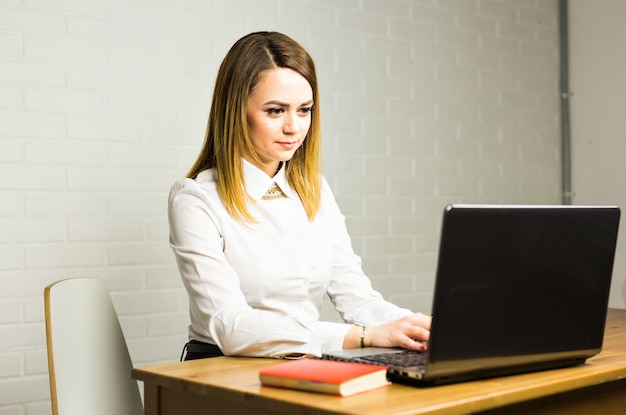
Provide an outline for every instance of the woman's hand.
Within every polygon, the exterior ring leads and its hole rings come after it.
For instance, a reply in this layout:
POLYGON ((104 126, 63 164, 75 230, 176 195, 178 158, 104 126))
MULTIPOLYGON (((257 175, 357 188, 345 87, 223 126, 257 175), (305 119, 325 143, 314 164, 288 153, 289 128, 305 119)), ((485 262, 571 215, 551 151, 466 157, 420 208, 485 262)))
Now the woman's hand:
MULTIPOLYGON (((405 349, 418 351, 426 349, 426 343, 429 339, 431 323, 432 317, 420 313, 415 314, 377 326, 369 326, 365 328, 365 336, 363 339, 364 346, 393 347, 400 347, 405 349)), ((344 349, 360 347, 360 337, 361 327, 355 326, 349 330, 344 339, 344 349)))

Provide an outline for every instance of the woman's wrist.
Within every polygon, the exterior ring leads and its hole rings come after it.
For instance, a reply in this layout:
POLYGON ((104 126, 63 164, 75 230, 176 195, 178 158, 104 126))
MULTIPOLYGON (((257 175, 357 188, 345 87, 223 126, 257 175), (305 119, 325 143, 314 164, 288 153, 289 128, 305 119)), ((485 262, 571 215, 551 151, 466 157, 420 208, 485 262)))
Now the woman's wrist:
POLYGON ((371 344, 370 340, 369 327, 360 325, 353 325, 348 331, 344 339, 343 345, 343 349, 351 349, 365 347, 369 346, 371 344))
POLYGON ((359 344, 360 348, 362 348, 366 347, 365 340, 365 339, 367 335, 367 327, 365 326, 360 326, 359 335, 359 344))

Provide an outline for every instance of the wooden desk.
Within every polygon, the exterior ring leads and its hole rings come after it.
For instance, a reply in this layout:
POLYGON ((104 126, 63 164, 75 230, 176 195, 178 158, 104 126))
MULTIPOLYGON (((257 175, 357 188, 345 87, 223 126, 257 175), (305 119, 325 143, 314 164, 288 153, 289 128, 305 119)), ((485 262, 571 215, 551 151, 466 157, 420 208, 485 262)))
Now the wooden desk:
POLYGON ((270 414, 274 415, 369 414, 375 415, 444 414, 448 415, 478 413, 493 415, 500 414, 561 414, 565 415, 584 414, 626 414, 626 310, 610 309, 608 316, 603 351, 582 366, 427 388, 412 387, 398 384, 346 398, 260 386, 257 370, 283 362, 271 359, 224 357, 166 364, 133 369, 132 376, 145 384, 145 415, 270 414))

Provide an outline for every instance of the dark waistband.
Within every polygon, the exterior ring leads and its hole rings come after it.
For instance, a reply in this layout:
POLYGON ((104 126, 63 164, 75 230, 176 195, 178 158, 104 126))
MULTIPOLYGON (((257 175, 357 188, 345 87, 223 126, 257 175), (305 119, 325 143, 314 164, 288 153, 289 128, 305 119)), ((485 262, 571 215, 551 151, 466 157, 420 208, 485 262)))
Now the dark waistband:
POLYGON ((208 343, 201 342, 196 340, 193 340, 187 343, 186 348, 188 353, 195 353, 218 354, 222 354, 221 350, 217 345, 208 343))
POLYGON ((225 356, 217 345, 203 342, 196 340, 192 340, 184 345, 180 360, 191 360, 214 357, 225 356))

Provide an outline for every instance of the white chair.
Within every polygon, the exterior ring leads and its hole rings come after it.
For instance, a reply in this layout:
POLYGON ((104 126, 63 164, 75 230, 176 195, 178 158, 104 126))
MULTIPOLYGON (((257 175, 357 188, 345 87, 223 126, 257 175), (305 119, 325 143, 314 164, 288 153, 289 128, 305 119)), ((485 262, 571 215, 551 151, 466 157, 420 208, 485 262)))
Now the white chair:
POLYGON ((93 278, 75 278, 58 281, 46 287, 44 293, 46 333, 52 406, 53 415, 143 415, 143 406, 137 382, 131 378, 132 363, 120 325, 107 288, 102 280, 93 278))

